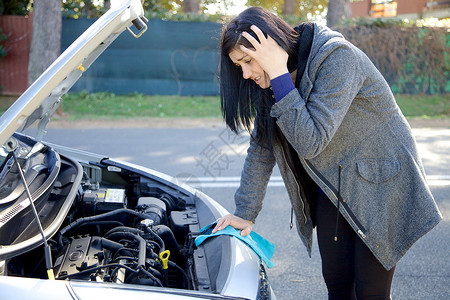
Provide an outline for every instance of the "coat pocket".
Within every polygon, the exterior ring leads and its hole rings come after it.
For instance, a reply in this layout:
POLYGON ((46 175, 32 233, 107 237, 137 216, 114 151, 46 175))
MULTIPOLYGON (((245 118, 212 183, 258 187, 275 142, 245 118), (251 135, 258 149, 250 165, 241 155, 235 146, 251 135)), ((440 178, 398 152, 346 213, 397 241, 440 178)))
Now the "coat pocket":
POLYGON ((363 178, 370 182, 379 184, 387 181, 395 176, 399 173, 400 169, 400 162, 395 159, 363 159, 356 162, 357 166, 358 172, 363 178))

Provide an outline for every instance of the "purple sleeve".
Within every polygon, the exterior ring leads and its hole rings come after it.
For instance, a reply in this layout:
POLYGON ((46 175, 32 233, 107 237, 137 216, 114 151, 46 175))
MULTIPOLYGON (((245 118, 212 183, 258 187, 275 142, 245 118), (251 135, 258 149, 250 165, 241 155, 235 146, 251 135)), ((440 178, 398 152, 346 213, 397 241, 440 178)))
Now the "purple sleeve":
POLYGON ((277 103, 279 101, 295 88, 291 77, 289 73, 285 73, 285 74, 279 76, 271 80, 271 84, 275 99, 277 103))

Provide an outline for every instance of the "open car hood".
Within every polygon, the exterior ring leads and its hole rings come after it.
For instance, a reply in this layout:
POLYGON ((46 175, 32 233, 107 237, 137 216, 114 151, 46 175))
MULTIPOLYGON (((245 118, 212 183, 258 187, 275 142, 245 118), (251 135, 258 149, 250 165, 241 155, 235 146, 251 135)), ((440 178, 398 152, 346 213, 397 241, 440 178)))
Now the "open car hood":
POLYGON ((61 98, 73 85, 107 47, 126 29, 135 37, 139 37, 147 28, 143 10, 141 0, 111 0, 111 9, 101 17, 92 25, 61 54, 47 69, 13 104, 0 118, 0 145, 4 145, 10 138, 14 132, 24 130, 37 121, 38 131, 36 139, 41 140, 45 132, 45 128, 50 118, 61 102, 61 98), (134 30, 129 28, 134 25, 134 30))

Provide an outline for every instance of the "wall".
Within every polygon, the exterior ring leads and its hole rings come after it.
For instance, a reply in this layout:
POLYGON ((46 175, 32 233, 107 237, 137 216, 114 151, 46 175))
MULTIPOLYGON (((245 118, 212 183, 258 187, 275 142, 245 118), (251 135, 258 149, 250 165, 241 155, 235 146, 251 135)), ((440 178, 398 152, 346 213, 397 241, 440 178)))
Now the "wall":
POLYGON ((32 17, 1 15, 0 18, 0 28, 2 28, 3 33, 9 37, 1 43, 5 48, 8 54, 0 60, 0 80, 1 94, 8 95, 19 95, 26 90, 27 85, 29 54, 32 36, 32 17))
POLYGON ((353 2, 351 3, 352 15, 353 18, 358 17, 365 17, 369 15, 369 13, 371 6, 371 0, 365 0, 363 1, 353 2))
MULTIPOLYGON (((416 14, 420 14, 426 10, 427 0, 397 0, 397 15, 416 14)), ((369 16, 369 12, 371 8, 371 0, 364 0, 351 3, 352 13, 352 17, 364 17, 369 16)))
POLYGON ((398 0, 397 15, 410 14, 421 14, 426 8, 427 0, 398 0))
MULTIPOLYGON (((106 91, 121 94, 135 93, 170 95, 170 94, 187 95, 217 95, 219 91, 218 84, 215 78, 218 59, 218 47, 221 31, 221 24, 209 22, 180 22, 157 20, 149 20, 148 29, 139 39, 135 39, 125 30, 104 52, 83 75, 70 91, 75 92, 85 90, 89 92, 97 92, 106 91)), ((91 20, 83 20, 63 19, 62 46, 62 52, 89 26, 95 21, 91 20)))

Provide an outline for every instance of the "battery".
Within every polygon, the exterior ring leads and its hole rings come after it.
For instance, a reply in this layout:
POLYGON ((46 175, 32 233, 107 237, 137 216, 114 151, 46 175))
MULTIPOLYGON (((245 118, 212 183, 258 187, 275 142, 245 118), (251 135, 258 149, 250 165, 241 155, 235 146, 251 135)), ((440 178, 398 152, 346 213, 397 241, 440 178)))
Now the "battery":
POLYGON ((126 208, 127 204, 125 189, 100 188, 95 190, 85 190, 83 197, 83 210, 85 214, 91 215, 95 215, 101 213, 103 213, 122 208, 126 208))

